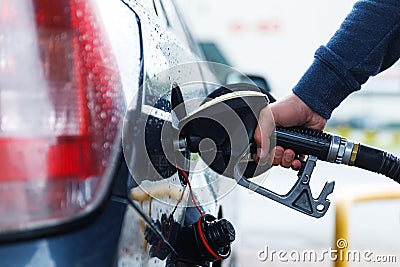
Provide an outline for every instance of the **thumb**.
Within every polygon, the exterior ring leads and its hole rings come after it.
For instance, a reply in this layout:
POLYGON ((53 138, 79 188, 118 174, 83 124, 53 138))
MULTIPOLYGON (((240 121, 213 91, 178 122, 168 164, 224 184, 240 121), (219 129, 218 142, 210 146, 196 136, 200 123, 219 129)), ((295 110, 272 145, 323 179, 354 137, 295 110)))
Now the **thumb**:
POLYGON ((257 145, 257 156, 261 162, 265 162, 269 158, 270 144, 270 138, 275 128, 275 123, 271 111, 269 107, 265 107, 265 108, 261 110, 259 118, 258 125, 254 134, 254 139, 257 145))

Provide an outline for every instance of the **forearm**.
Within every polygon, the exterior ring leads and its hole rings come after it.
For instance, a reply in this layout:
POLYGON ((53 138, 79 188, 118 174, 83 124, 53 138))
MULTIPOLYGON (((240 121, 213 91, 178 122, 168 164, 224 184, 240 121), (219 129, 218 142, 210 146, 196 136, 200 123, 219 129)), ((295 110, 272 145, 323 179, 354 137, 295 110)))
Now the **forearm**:
POLYGON ((360 89, 362 84, 366 82, 368 78, 377 74, 392 65, 400 57, 400 0, 383 0, 377 1, 365 0, 357 2, 352 11, 347 17, 339 29, 331 39, 326 46, 322 46, 316 51, 313 63, 292 91, 315 111, 325 118, 330 118, 332 112, 349 94, 360 89))

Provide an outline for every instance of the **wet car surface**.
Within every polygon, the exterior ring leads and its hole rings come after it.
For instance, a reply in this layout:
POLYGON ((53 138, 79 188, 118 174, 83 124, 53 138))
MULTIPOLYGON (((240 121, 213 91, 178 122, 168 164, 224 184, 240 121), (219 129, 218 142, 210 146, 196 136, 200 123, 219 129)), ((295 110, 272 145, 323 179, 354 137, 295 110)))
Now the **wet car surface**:
POLYGON ((229 257, 234 231, 230 223, 222 219, 221 196, 226 195, 235 183, 231 181, 222 181, 196 155, 184 154, 191 162, 183 170, 171 164, 160 153, 160 139, 164 125, 173 125, 171 90, 179 86, 188 113, 196 108, 221 82, 201 59, 200 53, 172 1, 78 1, 38 1, 19 4, 8 1, 1 3, 0 28, 0 74, 1 126, 0 146, 8 142, 0 157, 1 165, 10 167, 0 172, 2 198, 0 226, 0 258, 3 266, 168 266, 219 265, 221 260, 229 257), (227 240, 217 249, 202 239, 206 228, 226 235, 227 240), (12 114, 18 115, 11 124, 9 119, 12 114), (40 139, 34 146, 26 141, 40 139), (21 161, 21 155, 31 159, 21 161), (23 95, 18 88, 26 88, 23 95), (14 106, 21 106, 20 110, 15 111, 14 106))

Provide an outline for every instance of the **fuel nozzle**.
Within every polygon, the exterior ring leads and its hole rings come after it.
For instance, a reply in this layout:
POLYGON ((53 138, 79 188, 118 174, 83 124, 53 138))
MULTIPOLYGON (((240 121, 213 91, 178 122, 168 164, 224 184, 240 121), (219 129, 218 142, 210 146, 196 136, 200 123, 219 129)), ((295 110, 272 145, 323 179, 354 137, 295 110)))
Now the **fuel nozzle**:
POLYGON ((209 167, 218 173, 230 178, 239 179, 242 177, 251 178, 260 175, 269 169, 271 165, 260 166, 255 163, 252 159, 252 144, 254 144, 253 136, 258 123, 258 117, 261 110, 268 105, 268 97, 259 91, 256 87, 245 84, 235 84, 221 87, 212 93, 202 104, 198 109, 184 117, 179 122, 179 128, 180 132, 178 144, 179 149, 187 149, 191 152, 195 153, 199 153, 201 157, 209 167))
MULTIPOLYGON (((272 164, 259 165, 252 159, 256 146, 253 136, 258 123, 259 114, 269 103, 268 96, 260 91, 257 87, 247 84, 234 84, 221 87, 212 93, 206 101, 195 111, 182 118, 179 123, 180 137, 180 145, 185 146, 189 151, 198 153, 206 164, 213 170, 222 175, 236 180, 238 184, 284 205, 303 213, 316 218, 322 217, 328 210, 331 202, 326 198, 333 191, 334 182, 326 183, 318 197, 314 198, 309 185, 313 169, 316 165, 317 157, 310 154, 305 161, 303 166, 298 173, 298 180, 289 192, 283 195, 278 194, 251 181, 250 179, 264 173, 270 168, 272 164)), ((270 148, 275 147, 275 139, 282 140, 278 126, 270 138, 270 148)), ((273 118, 271 114, 271 127, 274 127, 273 118)), ((316 136, 317 144, 320 137, 316 136)), ((312 141, 311 147, 315 145, 312 141)))

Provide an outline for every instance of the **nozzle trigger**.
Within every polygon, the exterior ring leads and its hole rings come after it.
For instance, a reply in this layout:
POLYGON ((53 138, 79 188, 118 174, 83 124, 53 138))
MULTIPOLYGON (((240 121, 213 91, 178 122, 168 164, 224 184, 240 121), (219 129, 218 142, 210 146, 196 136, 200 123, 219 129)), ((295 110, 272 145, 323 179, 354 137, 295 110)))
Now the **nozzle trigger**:
POLYGON ((269 198, 288 207, 313 217, 318 218, 324 216, 330 206, 330 202, 327 196, 333 192, 334 186, 334 182, 326 183, 318 198, 314 200, 309 184, 313 170, 316 164, 317 158, 309 155, 304 165, 298 173, 298 179, 296 183, 288 193, 284 195, 280 195, 274 192, 254 183, 243 177, 238 182, 239 185, 250 189, 259 194, 269 198))

